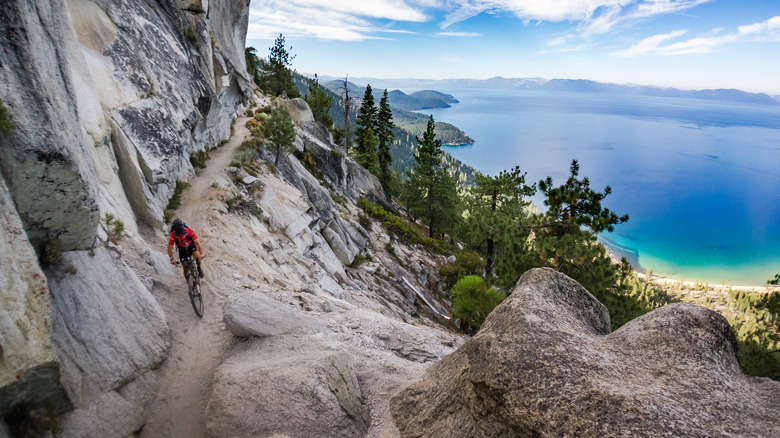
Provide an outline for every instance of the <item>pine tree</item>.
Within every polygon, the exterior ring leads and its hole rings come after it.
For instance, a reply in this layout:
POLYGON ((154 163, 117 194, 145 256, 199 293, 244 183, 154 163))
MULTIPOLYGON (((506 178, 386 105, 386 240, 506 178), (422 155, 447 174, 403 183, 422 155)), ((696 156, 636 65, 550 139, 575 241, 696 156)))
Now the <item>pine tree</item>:
MULTIPOLYGON (((285 40, 281 32, 279 36, 275 41, 274 46, 270 48, 270 54, 266 69, 261 77, 261 86, 265 91, 279 97, 284 91, 289 98, 300 97, 300 94, 292 79, 292 73, 289 67, 295 57, 284 47, 285 40)), ((292 46, 288 49, 292 51, 292 46)))
POLYGON ((573 159, 570 169, 571 175, 563 185, 554 188, 551 177, 539 182, 540 189, 546 196, 544 203, 549 208, 545 214, 537 216, 534 231, 534 247, 541 266, 549 266, 575 279, 598 298, 602 297, 619 280, 619 265, 613 264, 604 246, 598 242, 596 234, 603 231, 614 231, 614 225, 628 221, 628 215, 620 216, 601 206, 601 201, 612 192, 608 185, 603 193, 591 190, 588 178, 579 179, 579 163, 573 159))
POLYGON ((362 132, 362 136, 357 139, 358 145, 356 152, 355 160, 362 166, 370 172, 375 175, 379 173, 379 164, 376 152, 377 141, 372 128, 370 126, 362 132))
POLYGON ((460 217, 460 204, 457 189, 457 179, 449 174, 446 167, 442 162, 441 142, 435 138, 435 124, 431 115, 422 139, 418 139, 418 149, 415 159, 416 163, 412 172, 408 174, 408 179, 402 187, 402 201, 406 204, 409 211, 414 217, 423 218, 429 227, 429 236, 434 237, 452 230, 460 217))
POLYGON ((333 121, 329 113, 332 102, 332 99, 319 84, 317 75, 315 73, 315 79, 309 83, 309 94, 305 99, 309 105, 312 111, 315 120, 325 125, 328 129, 332 129, 333 125, 333 121))
POLYGON ((475 177, 475 185, 470 190, 468 196, 468 205, 469 217, 465 224, 463 237, 474 248, 485 256, 486 264, 485 272, 488 279, 490 277, 496 264, 496 257, 503 254, 508 245, 508 240, 527 239, 529 232, 527 221, 527 216, 524 210, 531 202, 524 199, 533 195, 537 191, 534 185, 528 186, 525 182, 526 174, 521 172, 518 166, 513 169, 501 171, 498 176, 489 176, 478 173, 475 177))
POLYGON ((379 178, 383 188, 388 196, 392 198, 398 194, 398 185, 397 177, 392 168, 392 157, 390 153, 390 146, 394 140, 392 112, 389 105, 387 89, 385 89, 381 98, 376 119, 376 132, 378 144, 379 178))
POLYGON ((282 105, 275 105, 272 110, 271 116, 262 129, 263 135, 268 144, 273 147, 276 151, 274 166, 278 168, 279 158, 282 152, 288 152, 292 150, 295 135, 294 124, 287 110, 282 105))
POLYGON ((257 54, 256 49, 250 46, 245 48, 245 59, 248 72, 252 78, 255 84, 259 84, 261 82, 260 75, 261 61, 257 54))
POLYGON ((357 162, 369 170, 375 175, 379 175, 379 167, 376 147, 377 143, 375 134, 376 128, 376 118, 377 110, 375 106, 371 87, 369 83, 366 88, 363 99, 358 114, 356 122, 358 126, 355 130, 356 147, 355 154, 357 162))
POLYGON ((591 229, 595 233, 614 230, 614 225, 628 221, 628 215, 619 217, 608 209, 601 207, 601 201, 611 193, 611 187, 607 185, 603 193, 592 190, 588 178, 578 179, 579 165, 577 160, 573 160, 570 169, 571 174, 564 185, 557 187, 553 187, 551 176, 539 182, 539 188, 547 198, 544 203, 548 208, 547 216, 558 234, 563 234, 576 227, 585 226, 591 229))

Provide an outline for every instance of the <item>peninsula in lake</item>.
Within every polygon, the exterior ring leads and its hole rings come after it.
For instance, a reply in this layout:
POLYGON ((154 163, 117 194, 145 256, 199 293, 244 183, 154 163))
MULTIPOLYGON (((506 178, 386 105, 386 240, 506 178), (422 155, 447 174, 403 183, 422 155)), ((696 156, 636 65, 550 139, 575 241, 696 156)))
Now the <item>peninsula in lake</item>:
MULTIPOLYGON (((388 101, 393 113, 393 119, 396 126, 417 136, 423 136, 429 116, 414 111, 447 108, 459 102, 453 95, 433 90, 420 90, 408 94, 396 89, 388 92, 388 101)), ((444 145, 457 146, 473 144, 474 140, 459 128, 449 123, 436 121, 436 136, 444 145)), ((344 79, 333 79, 322 83, 329 90, 340 95, 344 90, 344 79)), ((364 95, 365 86, 360 86, 348 81, 349 94, 356 99, 364 95)), ((380 101, 385 87, 372 87, 375 101, 380 101)))

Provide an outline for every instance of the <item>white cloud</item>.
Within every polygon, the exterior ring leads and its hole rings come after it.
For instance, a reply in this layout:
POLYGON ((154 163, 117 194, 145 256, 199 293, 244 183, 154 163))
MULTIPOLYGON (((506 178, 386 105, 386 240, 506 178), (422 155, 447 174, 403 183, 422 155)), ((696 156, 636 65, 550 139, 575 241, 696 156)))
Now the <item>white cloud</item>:
POLYGON ((738 29, 738 33, 743 36, 750 36, 755 35, 758 39, 763 40, 780 41, 780 16, 776 16, 763 22, 749 25, 739 26, 738 29))
POLYGON ((434 35, 448 37, 455 37, 470 38, 483 36, 479 33, 473 32, 439 32, 434 35))
POLYGON ((663 34, 657 35, 646 38, 630 48, 612 53, 612 55, 619 57, 634 57, 644 55, 660 55, 665 56, 704 53, 708 53, 721 46, 741 41, 780 41, 780 15, 763 22, 739 26, 736 32, 717 36, 707 36, 697 37, 682 41, 665 43, 681 36, 686 33, 685 29, 663 34))
POLYGON ((636 11, 633 15, 637 17, 647 17, 664 14, 674 13, 689 9, 700 4, 708 2, 712 0, 646 0, 636 5, 636 11))
POLYGON ((449 3, 454 5, 453 12, 449 13, 441 24, 442 29, 486 11, 504 11, 512 13, 525 22, 533 20, 556 22, 568 21, 578 23, 577 32, 582 37, 606 33, 612 30, 618 24, 663 14, 678 13, 713 0, 453 0, 449 3))
POLYGON ((248 32, 248 38, 263 39, 270 39, 282 33, 288 36, 308 36, 326 39, 353 41, 378 38, 372 35, 377 32, 392 33, 402 33, 406 31, 384 28, 375 28, 368 19, 383 19, 396 21, 421 22, 427 19, 419 5, 429 4, 432 0, 417 0, 414 6, 403 0, 363 0, 359 1, 347 0, 267 0, 258 3, 252 2, 250 6, 250 16, 248 32))

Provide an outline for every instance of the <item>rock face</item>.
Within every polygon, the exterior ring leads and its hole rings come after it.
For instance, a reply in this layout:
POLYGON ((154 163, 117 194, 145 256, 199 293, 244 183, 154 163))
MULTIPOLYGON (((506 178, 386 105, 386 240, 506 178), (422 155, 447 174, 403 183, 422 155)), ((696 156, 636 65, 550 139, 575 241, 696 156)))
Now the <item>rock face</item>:
POLYGON ((713 311, 690 305, 667 305, 633 321, 610 334, 608 311, 584 289, 570 278, 545 268, 526 272, 511 295, 489 317, 478 334, 457 351, 430 368, 422 378, 393 397, 390 408, 403 437, 601 436, 779 436, 780 432, 780 384, 769 379, 749 377, 741 373, 736 355, 737 341, 725 319, 713 311))
POLYGON ((85 251, 77 251, 66 253, 64 262, 76 269, 76 274, 51 275, 51 286, 54 291, 52 299, 55 309, 52 319, 54 341, 64 368, 62 379, 71 397, 79 405, 85 405, 106 392, 117 388, 156 367, 166 356, 170 340, 166 318, 160 306, 133 271, 112 251, 104 248, 97 248, 92 255, 85 251))
POLYGON ((234 356, 216 372, 214 390, 208 409, 209 420, 207 426, 212 436, 254 437, 281 434, 288 436, 325 437, 361 437, 367 432, 369 425, 369 416, 361 401, 361 393, 357 377, 345 353, 294 353, 282 358, 262 357, 257 351, 249 350, 243 354, 234 356))
POLYGON ((30 399, 47 400, 49 414, 75 407, 63 424, 62 436, 78 435, 74 430, 94 431, 91 436, 128 436, 143 426, 145 408, 157 389, 148 374, 166 358, 169 344, 166 318, 148 288, 118 255, 100 247, 106 239, 105 214, 121 220, 127 233, 137 236, 139 224, 150 230, 163 226, 163 211, 177 181, 191 176, 190 154, 212 146, 229 137, 231 121, 253 100, 253 90, 245 68, 244 50, 249 0, 156 1, 132 0, 27 0, 3 3, 0 15, 0 99, 10 114, 15 128, 12 135, 0 134, 0 200, 3 220, 0 247, 10 259, 0 257, 0 328, 3 355, 0 359, 0 419, 12 408, 34 404, 30 399), (32 247, 39 249, 49 240, 64 250, 63 265, 41 269, 32 247), (93 424, 104 421, 101 406, 123 397, 126 415, 114 424, 93 424), (35 392, 40 385, 47 386, 49 399, 35 392))

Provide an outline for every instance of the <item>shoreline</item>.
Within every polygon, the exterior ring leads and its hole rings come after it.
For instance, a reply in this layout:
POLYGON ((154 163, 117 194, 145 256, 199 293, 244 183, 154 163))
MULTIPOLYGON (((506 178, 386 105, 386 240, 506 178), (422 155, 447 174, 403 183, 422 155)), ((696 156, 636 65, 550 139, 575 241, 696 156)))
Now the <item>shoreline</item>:
POLYGON ((768 293, 780 290, 780 286, 772 285, 756 286, 717 284, 711 284, 707 282, 698 282, 679 280, 661 276, 649 275, 646 273, 641 273, 634 270, 638 277, 651 283, 662 287, 675 286, 683 286, 694 291, 698 290, 720 292, 726 292, 735 290, 764 293, 768 293))
POLYGON ((621 258, 625 257, 631 265, 635 274, 642 279, 648 281, 653 284, 664 287, 673 286, 683 286, 690 289, 695 289, 703 285, 705 291, 710 290, 720 292, 726 292, 732 290, 738 290, 765 293, 769 293, 773 291, 780 290, 780 286, 774 285, 735 285, 719 283, 711 283, 707 281, 690 281, 683 279, 677 279, 659 275, 652 274, 652 270, 648 271, 639 264, 639 257, 637 252, 625 247, 619 245, 607 238, 599 235, 599 239, 606 249, 611 259, 616 263, 620 263, 621 258))

